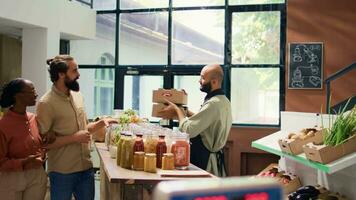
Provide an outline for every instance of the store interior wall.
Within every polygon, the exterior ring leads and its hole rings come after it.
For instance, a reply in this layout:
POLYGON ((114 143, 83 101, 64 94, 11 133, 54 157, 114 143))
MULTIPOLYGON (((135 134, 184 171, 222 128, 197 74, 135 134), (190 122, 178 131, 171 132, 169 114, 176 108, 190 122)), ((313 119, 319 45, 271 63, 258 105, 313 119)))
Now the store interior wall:
MULTIPOLYGON (((291 42, 323 42, 324 46, 324 56, 323 63, 324 71, 323 76, 324 80, 331 75, 356 61, 356 47, 355 43, 356 39, 356 1, 352 0, 343 0, 335 2, 334 0, 287 0, 287 45, 291 42)), ((279 130, 278 128, 232 127, 226 149, 226 161, 228 164, 229 175, 246 175, 255 173, 263 169, 271 162, 277 162, 280 157, 274 157, 267 156, 266 152, 260 151, 251 147, 251 142, 279 130), (255 163, 253 160, 259 160, 255 163)), ((288 62, 286 66, 286 98, 285 111, 309 112, 318 113, 322 109, 325 113, 326 99, 326 93, 325 84, 321 90, 306 90, 308 89, 296 90, 288 89, 288 62)), ((331 83, 332 100, 332 104, 339 102, 351 96, 356 94, 356 72, 354 69, 352 72, 331 83)), ((288 51, 285 58, 288 59, 288 51)))
POLYGON ((5 35, 0 34, 0 85, 2 85, 10 80, 21 76, 21 70, 22 50, 22 44, 20 39, 14 37, 10 37, 5 35))
MULTIPOLYGON (((339 1, 329 0, 288 0, 287 13, 287 45, 291 42, 322 42, 324 45, 323 74, 324 80, 336 72, 351 64, 356 62, 356 47, 355 43, 356 39, 356 1, 352 0, 343 0, 339 1)), ((286 111, 314 112, 320 112, 322 107, 324 113, 326 109, 326 87, 324 83, 322 90, 309 90, 305 89, 299 90, 288 89, 288 71, 286 74, 286 111)), ((332 96, 331 100, 333 105, 351 96, 356 94, 356 72, 354 69, 351 73, 347 74, 341 78, 331 83, 331 90, 332 96)), ((286 60, 289 56, 287 51, 286 60)), ((288 70, 288 62, 286 68, 288 70)))

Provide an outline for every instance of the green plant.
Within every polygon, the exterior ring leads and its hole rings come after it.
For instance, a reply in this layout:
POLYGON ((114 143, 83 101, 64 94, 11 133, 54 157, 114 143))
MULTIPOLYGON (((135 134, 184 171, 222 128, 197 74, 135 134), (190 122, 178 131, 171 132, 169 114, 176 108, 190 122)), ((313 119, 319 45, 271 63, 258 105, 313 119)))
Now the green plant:
POLYGON ((351 97, 346 104, 342 109, 340 109, 335 120, 334 121, 330 114, 329 117, 329 128, 327 128, 323 129, 323 136, 324 144, 326 145, 335 146, 343 143, 349 138, 355 134, 356 134, 356 107, 354 106, 350 111, 346 112, 346 109, 351 99, 351 97))

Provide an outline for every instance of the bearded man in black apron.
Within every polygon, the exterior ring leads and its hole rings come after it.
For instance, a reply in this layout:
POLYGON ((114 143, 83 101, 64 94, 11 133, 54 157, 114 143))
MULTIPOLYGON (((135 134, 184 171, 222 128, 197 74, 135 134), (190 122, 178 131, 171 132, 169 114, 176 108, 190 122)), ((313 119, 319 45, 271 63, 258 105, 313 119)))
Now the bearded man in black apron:
POLYGON ((217 176, 226 176, 224 162, 223 147, 225 146, 230 130, 232 123, 231 105, 221 88, 223 80, 224 74, 221 66, 216 64, 206 65, 201 71, 199 83, 200 83, 200 91, 207 93, 203 103, 198 113, 193 113, 189 110, 185 113, 175 104, 167 100, 168 106, 159 114, 170 113, 173 109, 176 113, 179 120, 179 127, 180 131, 188 133, 191 139, 191 163, 217 176))

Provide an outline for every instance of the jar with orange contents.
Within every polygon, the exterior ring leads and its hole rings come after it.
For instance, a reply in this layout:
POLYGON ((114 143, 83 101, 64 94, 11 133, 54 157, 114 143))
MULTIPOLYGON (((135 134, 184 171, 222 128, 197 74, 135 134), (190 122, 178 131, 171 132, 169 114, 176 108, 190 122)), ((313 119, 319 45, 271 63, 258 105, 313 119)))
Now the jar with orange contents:
POLYGON ((171 153, 164 153, 162 159, 162 170, 174 170, 174 155, 171 153))
POLYGON ((183 170, 188 168, 190 161, 190 149, 189 140, 189 136, 190 135, 182 133, 184 134, 178 134, 174 136, 173 135, 173 140, 171 148, 171 153, 173 153, 174 157, 174 164, 176 169, 183 169, 183 170))

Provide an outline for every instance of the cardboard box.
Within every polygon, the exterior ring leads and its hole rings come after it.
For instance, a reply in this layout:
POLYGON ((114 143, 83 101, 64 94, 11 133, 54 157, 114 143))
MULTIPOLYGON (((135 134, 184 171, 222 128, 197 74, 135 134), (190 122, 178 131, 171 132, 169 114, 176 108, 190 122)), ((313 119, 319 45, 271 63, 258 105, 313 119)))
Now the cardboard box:
POLYGON ((187 95, 184 90, 180 91, 175 89, 168 89, 170 90, 163 89, 159 89, 157 90, 153 90, 153 97, 152 102, 157 103, 166 103, 165 99, 166 99, 176 104, 185 105, 187 104, 187 95))
POLYGON ((323 141, 322 132, 321 130, 317 130, 319 131, 315 132, 313 137, 310 137, 303 140, 298 138, 299 139, 289 139, 287 138, 283 139, 279 139, 279 141, 278 142, 282 152, 283 152, 295 155, 299 154, 303 152, 303 145, 304 145, 311 142, 320 143, 323 141))
MULTIPOLYGON (((152 117, 158 117, 162 118, 163 117, 159 112, 163 110, 167 105, 166 105, 162 103, 156 103, 158 104, 153 104, 152 111, 152 117)), ((174 112, 173 110, 170 116, 172 116, 168 118, 170 119, 178 119, 178 115, 177 117, 175 110, 174 112)), ((187 107, 180 107, 183 112, 186 112, 187 107)))
MULTIPOLYGON (((282 186, 284 190, 284 193, 287 194, 291 193, 295 191, 300 187, 301 187, 301 183, 299 177, 289 173, 285 173, 284 171, 278 171, 278 172, 274 178, 278 180, 278 181, 282 186), (288 175, 291 179, 287 184, 284 184, 280 181, 281 179, 284 175, 288 175)), ((269 165, 257 175, 260 176, 265 172, 269 172, 268 171, 274 168, 279 169, 278 166, 278 164, 274 163, 273 163, 269 165)))
POLYGON ((338 159, 346 155, 351 153, 356 152, 356 135, 355 135, 351 137, 344 143, 336 146, 316 145, 312 143, 309 143, 303 146, 303 150, 305 153, 306 157, 310 160, 318 162, 324 164, 326 164, 333 161, 338 159))

